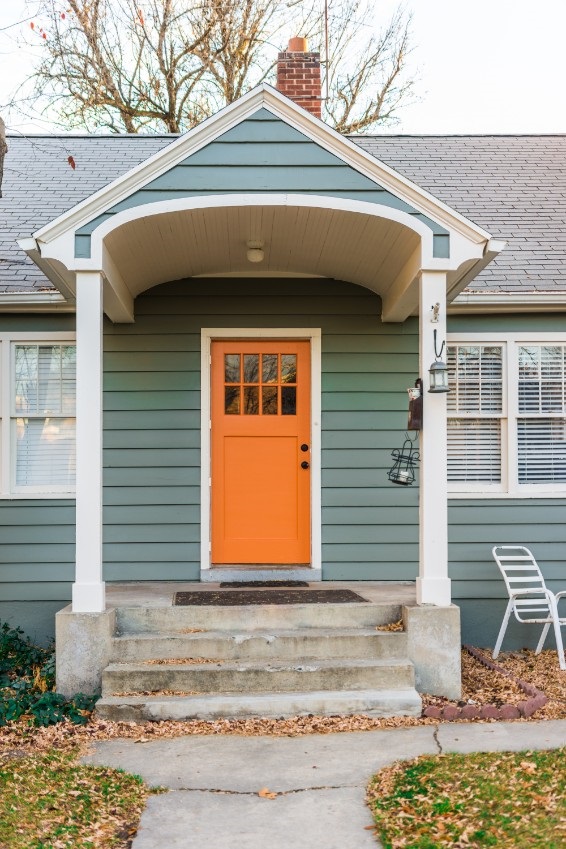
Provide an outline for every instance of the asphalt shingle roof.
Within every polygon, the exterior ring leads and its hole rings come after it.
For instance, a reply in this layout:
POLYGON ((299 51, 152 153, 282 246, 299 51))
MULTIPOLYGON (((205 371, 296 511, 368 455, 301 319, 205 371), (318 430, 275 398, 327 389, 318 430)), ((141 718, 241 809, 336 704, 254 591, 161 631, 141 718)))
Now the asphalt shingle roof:
MULTIPOLYGON (((492 236, 508 240, 508 248, 475 279, 468 290, 491 292, 566 292, 566 135, 522 136, 365 136, 351 140, 487 230, 492 236)), ((54 287, 18 247, 15 239, 27 236, 170 143, 175 136, 40 136, 9 137, 0 210, 0 293, 50 291, 54 287), (70 154, 75 159, 76 171, 67 162, 70 154)))

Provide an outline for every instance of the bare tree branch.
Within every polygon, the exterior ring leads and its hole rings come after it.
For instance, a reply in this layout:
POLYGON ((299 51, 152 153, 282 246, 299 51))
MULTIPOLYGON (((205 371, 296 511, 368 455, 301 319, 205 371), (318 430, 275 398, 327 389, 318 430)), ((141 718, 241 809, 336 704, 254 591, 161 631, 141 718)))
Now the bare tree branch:
MULTIPOLYGON (((289 35, 309 35, 312 50, 324 45, 322 13, 316 0, 294 5, 281 0, 33 0, 39 11, 27 42, 38 49, 39 58, 32 76, 33 91, 18 103, 33 102, 67 129, 108 130, 115 132, 163 131, 182 133, 264 80, 273 81, 277 50, 284 49, 289 35)), ((370 0, 332 0, 329 32, 330 50, 328 73, 329 99, 324 105, 324 118, 342 133, 358 132, 396 121, 397 112, 413 92, 414 80, 406 70, 410 47, 410 16, 399 9, 383 31, 378 31, 373 21, 375 9, 370 0)))

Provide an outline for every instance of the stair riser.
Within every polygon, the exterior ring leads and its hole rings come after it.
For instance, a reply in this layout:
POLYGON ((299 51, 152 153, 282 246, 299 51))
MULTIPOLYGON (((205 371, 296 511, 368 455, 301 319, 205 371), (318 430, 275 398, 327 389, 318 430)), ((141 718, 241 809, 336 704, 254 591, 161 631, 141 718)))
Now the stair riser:
POLYGON ((226 607, 203 606, 146 608, 118 608, 117 613, 117 625, 119 634, 154 632, 152 633, 181 631, 185 628, 201 628, 218 631, 239 631, 244 621, 248 630, 270 630, 300 628, 339 628, 372 627, 398 621, 401 617, 400 605, 361 603, 349 604, 281 605, 226 607))
POLYGON ((250 693, 254 692, 332 690, 353 690, 409 687, 414 685, 414 671, 411 665, 398 664, 383 666, 350 668, 343 666, 322 669, 306 664, 282 669, 221 669, 210 666, 189 666, 185 668, 150 667, 146 670, 126 670, 108 669, 103 672, 102 695, 125 692, 170 690, 176 692, 199 693, 250 693))
POLYGON ((421 700, 414 690, 400 691, 334 693, 274 693, 255 695, 244 694, 206 697, 172 698, 125 699, 119 703, 103 699, 97 703, 97 715, 108 720, 138 722, 168 720, 180 721, 194 719, 210 720, 231 718, 268 717, 276 718, 300 715, 335 715, 364 714, 376 717, 405 716, 420 716, 422 707, 421 700))
POLYGON ((405 658, 407 654, 407 642, 405 633, 376 633, 372 635, 353 635, 341 636, 330 634, 322 636, 315 633, 311 636, 271 635, 235 634, 209 637, 205 635, 181 636, 156 636, 149 639, 131 637, 114 640, 110 662, 140 662, 144 660, 197 657, 245 661, 278 659, 282 660, 344 658, 370 659, 375 658, 405 658))

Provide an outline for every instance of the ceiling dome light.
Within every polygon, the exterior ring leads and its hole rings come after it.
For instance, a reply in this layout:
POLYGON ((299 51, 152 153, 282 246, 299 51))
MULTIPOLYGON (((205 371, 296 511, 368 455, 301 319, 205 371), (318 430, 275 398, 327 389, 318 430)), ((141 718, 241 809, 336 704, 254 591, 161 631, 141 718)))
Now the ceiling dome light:
POLYGON ((261 241, 247 241, 247 260, 252 263, 258 263, 263 261, 264 257, 263 242, 261 241))

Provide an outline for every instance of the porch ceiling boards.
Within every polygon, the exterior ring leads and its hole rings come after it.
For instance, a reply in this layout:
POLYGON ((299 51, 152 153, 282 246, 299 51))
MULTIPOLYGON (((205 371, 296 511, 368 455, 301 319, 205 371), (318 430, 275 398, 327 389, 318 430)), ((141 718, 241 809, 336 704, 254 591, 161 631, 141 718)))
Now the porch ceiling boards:
POLYGON ((266 205, 177 211, 140 219, 124 224, 106 236, 106 247, 133 297, 152 286, 167 281, 202 275, 249 275, 255 272, 262 276, 294 274, 334 278, 362 285, 383 296, 398 277, 407 259, 419 250, 420 239, 416 233, 398 223, 368 215, 337 210, 266 205), (245 256, 249 240, 263 242, 265 257, 261 263, 251 264, 245 256))

